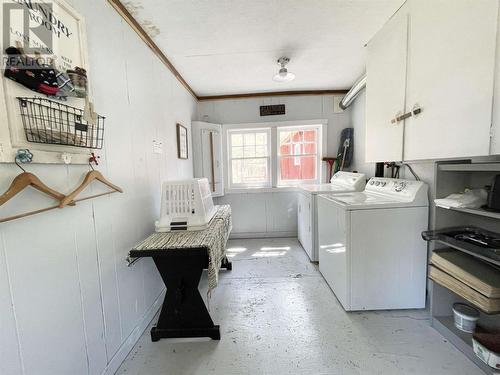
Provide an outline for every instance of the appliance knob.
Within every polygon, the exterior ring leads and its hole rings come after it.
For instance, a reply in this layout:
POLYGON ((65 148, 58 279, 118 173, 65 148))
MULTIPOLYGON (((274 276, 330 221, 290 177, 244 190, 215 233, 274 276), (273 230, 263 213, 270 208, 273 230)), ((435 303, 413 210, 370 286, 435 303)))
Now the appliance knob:
POLYGON ((372 180, 370 181, 370 185, 374 185, 375 182, 372 180))
POLYGON ((381 182, 381 186, 384 187, 385 187, 387 183, 385 182, 381 182))
POLYGON ((380 182, 378 181, 374 184, 377 186, 381 185, 380 184, 380 182))

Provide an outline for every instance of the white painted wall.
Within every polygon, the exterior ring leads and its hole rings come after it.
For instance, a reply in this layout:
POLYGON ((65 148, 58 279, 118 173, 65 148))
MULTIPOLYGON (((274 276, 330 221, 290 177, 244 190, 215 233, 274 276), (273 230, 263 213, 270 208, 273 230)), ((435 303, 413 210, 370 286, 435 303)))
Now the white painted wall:
POLYGON ((372 177, 375 173, 375 163, 367 163, 365 155, 366 133, 366 90, 363 90, 355 100, 350 108, 352 115, 352 125, 354 128, 354 133, 355 145, 352 169, 361 173, 365 173, 367 177, 372 177))
MULTIPOLYGON (((195 112, 196 102, 159 61, 105 0, 72 0, 72 5, 86 17, 90 60, 90 72, 98 111, 106 116, 105 146, 102 151, 99 170, 112 181, 123 188, 125 193, 80 203, 76 207, 53 211, 0 225, 0 375, 75 375, 113 373, 159 305, 155 304, 165 287, 153 263, 145 258, 128 269, 124 259, 132 246, 153 231, 153 223, 159 214, 160 180, 176 178, 191 178, 193 162, 177 160, 175 122, 180 122, 189 128, 195 112), (164 155, 152 154, 152 139, 164 141, 164 155)), ((28 169, 58 191, 68 192, 75 188, 88 170, 86 166, 30 165, 28 169)), ((36 191, 25 191, 0 209, 0 218, 13 213, 47 206, 53 202, 36 191)), ((13 165, 2 164, 0 168, 0 191, 4 191, 20 171, 13 165)))
MULTIPOLYGON (((315 96, 297 96, 257 98, 209 101, 199 102, 197 109, 197 120, 214 123, 227 124, 291 121, 322 119, 328 119, 327 140, 328 156, 335 156, 339 146, 340 131, 345 128, 351 126, 351 109, 341 113, 334 113, 334 95, 315 96), (286 115, 261 117, 259 111, 260 105, 286 104, 286 115)), ((233 213, 233 237, 297 236, 297 196, 295 192, 274 190, 258 193, 227 194, 221 198, 217 198, 218 204, 231 204, 233 213)), ((358 146, 355 138, 355 148, 358 146)))

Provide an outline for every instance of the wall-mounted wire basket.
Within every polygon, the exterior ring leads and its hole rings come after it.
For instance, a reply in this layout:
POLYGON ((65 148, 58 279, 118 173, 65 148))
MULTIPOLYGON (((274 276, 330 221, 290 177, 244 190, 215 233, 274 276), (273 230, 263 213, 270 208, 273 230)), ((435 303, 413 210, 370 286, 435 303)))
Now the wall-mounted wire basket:
POLYGON ((22 120, 27 140, 30 142, 48 144, 70 146, 93 149, 101 149, 103 145, 104 131, 104 122, 105 118, 102 116, 97 116, 95 123, 88 122, 83 119, 83 110, 54 101, 48 99, 40 98, 18 97, 22 120))

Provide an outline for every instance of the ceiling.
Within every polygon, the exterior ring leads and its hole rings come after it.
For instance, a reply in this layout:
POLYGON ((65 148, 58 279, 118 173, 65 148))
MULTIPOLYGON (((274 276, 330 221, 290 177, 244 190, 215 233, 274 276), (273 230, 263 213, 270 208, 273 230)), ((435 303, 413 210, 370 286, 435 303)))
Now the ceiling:
POLYGON ((364 71, 366 52, 365 45, 405 0, 123 0, 123 4, 149 34, 198 96, 237 94, 295 90, 332 90, 349 88, 364 71), (271 79, 278 69, 276 61, 281 56, 290 57, 289 70, 297 75, 294 81, 286 83, 276 83, 271 79))

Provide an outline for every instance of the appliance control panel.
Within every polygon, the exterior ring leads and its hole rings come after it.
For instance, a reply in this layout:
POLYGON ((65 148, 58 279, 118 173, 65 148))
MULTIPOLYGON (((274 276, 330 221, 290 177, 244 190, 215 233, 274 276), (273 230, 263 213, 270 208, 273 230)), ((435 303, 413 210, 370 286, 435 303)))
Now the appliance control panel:
POLYGON ((401 179, 381 178, 376 177, 370 179, 366 186, 366 191, 369 191, 382 194, 396 197, 411 201, 417 200, 417 196, 427 194, 427 185, 421 181, 405 180, 401 179))
POLYGON ((352 187, 355 191, 363 190, 365 184, 366 178, 365 174, 348 172, 338 171, 340 172, 335 173, 331 179, 331 183, 337 186, 346 187, 352 187))

